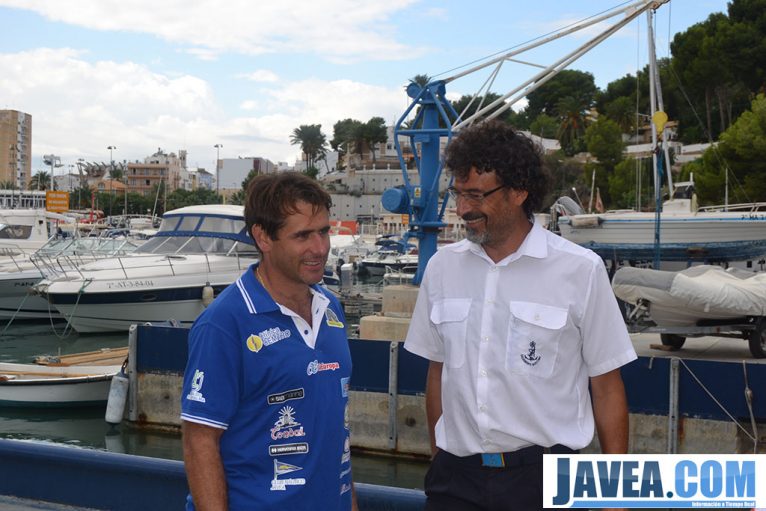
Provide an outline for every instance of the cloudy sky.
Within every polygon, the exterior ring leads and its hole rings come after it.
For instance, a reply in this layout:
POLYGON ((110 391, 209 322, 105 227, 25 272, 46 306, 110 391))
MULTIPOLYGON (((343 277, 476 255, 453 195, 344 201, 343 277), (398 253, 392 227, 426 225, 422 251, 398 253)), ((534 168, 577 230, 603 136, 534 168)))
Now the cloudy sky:
MULTIPOLYGON (((617 0, 473 0, 291 0, 272 2, 239 0, 0 0, 0 108, 19 110, 33 115, 33 173, 42 167, 42 154, 59 154, 65 166, 82 157, 90 161, 109 161, 108 145, 116 146, 114 160, 140 160, 160 148, 168 152, 187 149, 189 166, 211 169, 216 157, 215 144, 222 144, 220 157, 256 156, 293 163, 301 155, 288 141, 292 130, 302 124, 321 124, 329 141, 335 121, 349 117, 365 121, 377 115, 394 124, 409 104, 403 89, 409 78, 421 73, 446 79, 473 61, 526 43, 545 34, 615 7, 631 5, 617 0)), ((646 16, 641 16, 570 67, 591 72, 600 87, 646 64, 646 16)), ((657 55, 668 56, 668 38, 715 12, 726 12, 726 0, 674 0, 658 9, 656 21, 657 55)), ((517 58, 538 64, 550 64, 597 33, 596 27, 517 58)), ((503 94, 519 85, 535 68, 519 64, 506 66, 492 89, 503 94)), ((450 97, 475 93, 487 77, 486 72, 473 74, 447 84, 450 97)))

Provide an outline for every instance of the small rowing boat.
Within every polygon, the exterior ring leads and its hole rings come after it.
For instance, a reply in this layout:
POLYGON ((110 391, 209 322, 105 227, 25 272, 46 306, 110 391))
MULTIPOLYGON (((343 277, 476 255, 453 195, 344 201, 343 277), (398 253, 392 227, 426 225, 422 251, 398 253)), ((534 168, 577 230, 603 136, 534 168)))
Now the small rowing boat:
POLYGON ((112 377, 120 371, 121 365, 75 366, 46 366, 34 364, 0 363, 0 406, 31 407, 105 406, 112 377))

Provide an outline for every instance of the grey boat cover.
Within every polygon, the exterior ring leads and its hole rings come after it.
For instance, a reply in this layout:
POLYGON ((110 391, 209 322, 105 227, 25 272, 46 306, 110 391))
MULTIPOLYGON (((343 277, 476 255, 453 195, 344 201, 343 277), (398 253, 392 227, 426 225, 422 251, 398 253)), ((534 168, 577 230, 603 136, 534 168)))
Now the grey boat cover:
POLYGON ((615 295, 620 299, 635 306, 640 300, 648 302, 650 318, 659 326, 693 326, 701 319, 723 320, 751 316, 766 316, 766 273, 754 273, 733 269, 727 269, 717 266, 702 265, 675 272, 627 267, 623 267, 615 273, 612 284, 615 295))

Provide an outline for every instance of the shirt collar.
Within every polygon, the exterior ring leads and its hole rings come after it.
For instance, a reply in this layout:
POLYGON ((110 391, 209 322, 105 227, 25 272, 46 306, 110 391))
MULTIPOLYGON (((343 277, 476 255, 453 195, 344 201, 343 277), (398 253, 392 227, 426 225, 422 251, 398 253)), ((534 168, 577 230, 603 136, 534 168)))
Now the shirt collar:
MULTIPOLYGON (((505 265, 522 257, 527 256, 539 259, 545 258, 548 254, 546 234, 543 228, 536 222, 535 222, 519 248, 514 253, 510 254, 496 264, 499 265, 505 265)), ((455 251, 461 252, 470 251, 480 257, 489 261, 494 265, 495 264, 487 254, 481 245, 468 240, 464 240, 455 245, 455 251)))
MULTIPOLYGON (((257 278, 255 273, 260 263, 254 263, 248 269, 237 281, 236 284, 248 309, 251 314, 266 313, 280 310, 280 308, 257 278)), ((313 296, 312 301, 316 299, 329 302, 329 300, 322 291, 319 285, 315 285, 310 286, 310 290, 313 296)))

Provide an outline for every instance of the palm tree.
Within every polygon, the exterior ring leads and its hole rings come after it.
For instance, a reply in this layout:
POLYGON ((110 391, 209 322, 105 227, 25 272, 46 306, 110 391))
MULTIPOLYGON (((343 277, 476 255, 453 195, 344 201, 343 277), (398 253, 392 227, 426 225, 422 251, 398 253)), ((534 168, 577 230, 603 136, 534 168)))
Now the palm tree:
POLYGON ((311 125, 302 125, 294 129, 290 139, 291 145, 300 145, 307 164, 307 169, 315 166, 315 162, 323 156, 326 152, 326 148, 327 142, 326 137, 321 131, 321 124, 313 124, 311 125))
POLYGON ((576 148, 578 143, 584 135, 585 129, 585 118, 583 105, 575 98, 571 96, 560 98, 556 105, 556 109, 561 123, 558 132, 557 137, 560 141, 561 147, 567 155, 571 156, 577 152, 576 148))
POLYGON ((0 181, 0 189, 7 190, 15 190, 19 188, 15 181, 11 180, 6 180, 8 181, 0 181))
POLYGON ((29 190, 47 190, 50 186, 51 182, 51 178, 50 174, 45 171, 39 171, 33 175, 30 181, 29 186, 29 190))

